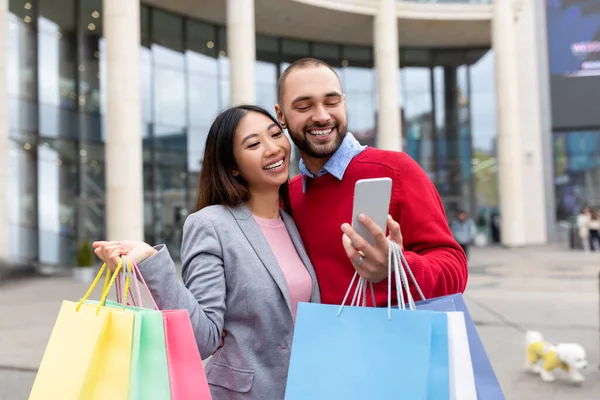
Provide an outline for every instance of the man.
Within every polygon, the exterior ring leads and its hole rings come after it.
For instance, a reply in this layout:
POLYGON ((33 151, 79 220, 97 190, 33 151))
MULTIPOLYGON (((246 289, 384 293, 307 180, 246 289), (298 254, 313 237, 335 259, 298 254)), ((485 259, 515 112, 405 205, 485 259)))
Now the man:
POLYGON ((357 179, 387 177, 393 180, 392 198, 388 222, 389 238, 400 245, 425 296, 431 298, 464 291, 467 280, 467 265, 464 252, 453 238, 448 226, 440 198, 433 184, 417 163, 404 153, 363 147, 347 130, 346 106, 340 80, 334 70, 324 62, 314 59, 301 59, 290 65, 281 75, 278 85, 278 103, 275 107, 277 118, 286 129, 301 153, 300 175, 290 181, 291 213, 295 220, 319 280, 322 302, 329 304, 341 304, 355 271, 374 285, 377 306, 387 306, 388 243, 385 234, 365 215, 361 220, 376 238, 376 243, 373 247, 348 224, 352 217, 354 186, 357 179))
POLYGON ((469 246, 474 242, 477 231, 476 225, 472 218, 468 218, 467 213, 463 210, 458 210, 457 216, 456 220, 452 222, 450 228, 455 239, 459 244, 462 248, 468 260, 469 246))

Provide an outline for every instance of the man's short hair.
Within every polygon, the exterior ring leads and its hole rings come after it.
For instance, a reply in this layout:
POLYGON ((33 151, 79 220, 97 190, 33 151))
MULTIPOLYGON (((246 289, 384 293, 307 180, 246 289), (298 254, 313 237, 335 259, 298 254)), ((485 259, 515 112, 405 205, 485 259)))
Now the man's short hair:
POLYGON ((340 82, 341 87, 341 81, 336 71, 328 64, 324 61, 315 58, 305 57, 297 60, 288 66, 283 72, 280 76, 278 82, 278 102, 280 106, 282 105, 283 95, 283 88, 286 80, 289 74, 295 70, 300 69, 311 67, 325 67, 331 70, 336 76, 340 82))

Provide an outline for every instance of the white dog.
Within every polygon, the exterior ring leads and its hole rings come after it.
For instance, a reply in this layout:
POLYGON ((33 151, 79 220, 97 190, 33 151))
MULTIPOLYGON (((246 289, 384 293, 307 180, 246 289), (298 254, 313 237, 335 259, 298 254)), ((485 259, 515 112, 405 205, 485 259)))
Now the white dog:
POLYGON ((555 380, 553 370, 557 368, 561 368, 566 371, 571 381, 575 383, 579 383, 584 381, 584 377, 580 372, 587 367, 586 354, 584 349, 581 345, 574 343, 563 343, 555 345, 545 341, 540 333, 535 331, 529 331, 526 333, 527 349, 527 360, 526 367, 528 371, 539 374, 543 381, 550 382, 555 380))

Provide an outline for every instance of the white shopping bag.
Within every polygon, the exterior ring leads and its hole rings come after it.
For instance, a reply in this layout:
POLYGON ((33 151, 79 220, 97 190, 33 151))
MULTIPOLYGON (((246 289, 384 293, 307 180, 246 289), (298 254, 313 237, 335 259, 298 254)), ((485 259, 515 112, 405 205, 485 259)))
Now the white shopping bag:
POLYGON ((477 400, 477 395, 469 345, 464 316, 463 312, 448 312, 448 333, 450 385, 450 400, 477 400))

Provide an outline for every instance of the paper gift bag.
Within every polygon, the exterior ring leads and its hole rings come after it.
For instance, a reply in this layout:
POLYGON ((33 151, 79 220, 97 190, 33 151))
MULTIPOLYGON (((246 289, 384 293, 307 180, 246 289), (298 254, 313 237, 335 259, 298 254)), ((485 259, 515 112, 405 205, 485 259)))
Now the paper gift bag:
MULTIPOLYGON (((463 315, 469 346, 469 351, 477 394, 477 398, 481 400, 504 400, 505 398, 494 371, 467 307, 462 294, 455 294, 426 300, 404 256, 395 245, 394 247, 401 265, 406 282, 408 282, 407 273, 410 278, 422 300, 415 303, 413 299, 409 298, 418 310, 431 310, 445 312, 450 312, 457 311, 462 313, 463 315)), ((462 379, 466 379, 463 375, 462 379)))
POLYGON ((477 400, 477 394, 466 328, 464 314, 460 312, 447 312, 448 320, 449 365, 450 400, 477 400))
MULTIPOLYGON (((128 396, 130 369, 130 362, 134 316, 131 311, 108 308, 99 305, 84 304, 106 269, 104 265, 84 297, 77 303, 64 301, 60 310, 37 373, 29 398, 31 400, 107 399, 126 400, 128 396)), ((110 273, 108 273, 102 296, 103 301, 114 280, 114 276, 109 282, 110 273)))
MULTIPOLYGON (((378 399, 382 400, 404 398, 413 400, 428 399, 430 368, 436 360, 432 355, 432 332, 437 329, 447 332, 446 316, 442 313, 393 310, 388 320, 388 309, 367 307, 346 307, 338 317, 339 306, 299 302, 285 395, 285 400, 326 399, 378 399)), ((446 355, 446 376, 448 365, 446 355)))
POLYGON ((163 314, 168 365, 169 376, 171 385, 171 398, 174 400, 185 400, 189 399, 208 400, 212 399, 201 358, 193 330, 187 310, 164 310, 163 314))
MULTIPOLYGON (((189 315, 187 310, 161 310, 169 381, 171 399, 176 400, 184 399, 211 400, 212 398, 192 326, 189 315)), ((152 302, 154 309, 158 311, 158 307, 139 269, 134 260, 128 258, 135 275, 142 283, 152 302)), ((136 286, 138 281, 134 279, 136 286)))
MULTIPOLYGON (((135 306, 124 306, 135 314, 135 321, 132 345, 130 395, 130 400, 155 399, 170 399, 170 388, 163 320, 162 312, 135 306)), ((105 304, 109 307, 122 308, 123 304, 107 300, 105 304)))
MULTIPOLYGON (((417 311, 411 298, 410 310, 405 310, 402 298, 401 271, 393 246, 390 246, 388 270, 388 309, 367 307, 367 283, 360 277, 349 308, 344 306, 358 274, 356 273, 340 306, 305 303, 299 303, 293 339, 285 396, 285 400, 308 399, 393 399, 404 398, 413 400, 424 399, 449 399, 449 370, 448 325, 446 313, 417 311), (396 279, 398 309, 391 309, 391 286, 392 276, 396 279)), ((374 297, 373 288, 370 284, 372 297, 374 297)))
POLYGON ((463 312, 468 340, 471 360, 477 394, 477 398, 481 400, 505 400, 503 392, 476 328, 461 294, 456 294, 437 298, 416 302, 417 309, 443 311, 447 312, 452 311, 458 311, 463 312))

